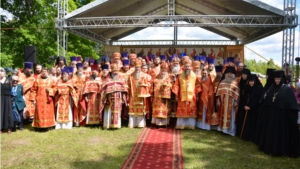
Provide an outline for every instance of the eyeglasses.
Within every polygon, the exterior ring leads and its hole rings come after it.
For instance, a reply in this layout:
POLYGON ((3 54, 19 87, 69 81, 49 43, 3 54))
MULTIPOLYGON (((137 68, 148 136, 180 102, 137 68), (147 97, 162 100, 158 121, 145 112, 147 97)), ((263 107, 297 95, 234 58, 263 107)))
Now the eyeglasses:
POLYGON ((15 83, 19 82, 16 80, 11 81, 14 83, 15 83))

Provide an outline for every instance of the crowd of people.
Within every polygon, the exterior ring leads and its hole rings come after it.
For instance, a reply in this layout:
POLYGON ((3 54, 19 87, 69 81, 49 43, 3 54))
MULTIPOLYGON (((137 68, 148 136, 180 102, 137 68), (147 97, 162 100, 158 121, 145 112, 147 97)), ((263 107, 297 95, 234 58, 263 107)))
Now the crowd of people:
POLYGON ((243 63, 235 65, 233 57, 228 57, 224 62, 224 66, 215 66, 213 58, 202 56, 188 56, 184 53, 168 57, 164 55, 157 56, 153 55, 141 56, 134 53, 129 54, 125 52, 121 53, 115 52, 112 57, 103 56, 99 61, 87 57, 83 58, 75 56, 71 57, 69 67, 64 56, 58 56, 55 66, 49 69, 44 68, 40 65, 35 65, 35 72, 33 72, 33 63, 25 62, 23 68, 12 72, 11 76, 6 76, 5 69, 0 68, 1 92, 1 132, 10 132, 23 129, 23 123, 30 123, 36 131, 46 131, 52 129, 70 129, 75 126, 101 125, 103 129, 120 128, 125 125, 130 128, 151 126, 166 126, 175 120, 175 129, 190 129, 217 130, 232 136, 237 136, 242 139, 252 141, 258 145, 259 149, 268 154, 279 156, 286 156, 299 157, 299 131, 300 83, 296 83, 296 88, 290 88, 283 70, 268 69, 266 73, 266 84, 263 86, 260 78, 245 67, 243 63))

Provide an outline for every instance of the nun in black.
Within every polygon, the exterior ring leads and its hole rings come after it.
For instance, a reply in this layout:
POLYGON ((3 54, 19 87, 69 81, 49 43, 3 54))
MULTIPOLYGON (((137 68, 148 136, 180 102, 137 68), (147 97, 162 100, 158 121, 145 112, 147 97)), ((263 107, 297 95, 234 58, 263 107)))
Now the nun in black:
POLYGON ((266 73, 266 83, 263 88, 263 91, 259 100, 260 105, 259 106, 259 111, 257 123, 255 134, 255 137, 253 141, 255 144, 259 144, 259 142, 261 134, 262 123, 262 119, 264 112, 262 110, 264 103, 264 95, 268 90, 270 87, 274 82, 273 71, 277 70, 272 68, 267 68, 266 73))
POLYGON ((251 75, 251 73, 249 69, 243 69, 242 71, 241 78, 239 83, 240 91, 240 97, 238 107, 238 111, 236 117, 236 136, 240 136, 240 134, 242 127, 244 119, 245 111, 244 107, 246 102, 247 95, 245 91, 246 86, 248 83, 249 79, 251 75))
POLYGON ((263 87, 257 76, 258 75, 252 74, 248 79, 249 81, 244 90, 245 90, 245 99, 240 103, 243 107, 243 111, 238 111, 244 113, 239 115, 243 118, 242 124, 243 132, 240 133, 242 139, 247 140, 254 140, 258 116, 259 108, 259 100, 263 91, 263 87))
POLYGON ((264 105, 262 109, 263 112, 262 117, 262 121, 261 136, 259 142, 259 149, 267 154, 270 154, 276 156, 284 156, 299 157, 299 131, 297 123, 298 111, 298 107, 296 99, 293 92, 291 88, 284 84, 284 74, 283 70, 273 71, 274 78, 274 82, 269 89, 264 95, 264 105))

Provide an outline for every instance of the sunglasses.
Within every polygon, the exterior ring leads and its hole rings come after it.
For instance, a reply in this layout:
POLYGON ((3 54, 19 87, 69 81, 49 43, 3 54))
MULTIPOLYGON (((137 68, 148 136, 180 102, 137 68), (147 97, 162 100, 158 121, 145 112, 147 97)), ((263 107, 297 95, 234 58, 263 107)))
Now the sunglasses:
POLYGON ((11 81, 14 83, 19 82, 16 80, 11 81))

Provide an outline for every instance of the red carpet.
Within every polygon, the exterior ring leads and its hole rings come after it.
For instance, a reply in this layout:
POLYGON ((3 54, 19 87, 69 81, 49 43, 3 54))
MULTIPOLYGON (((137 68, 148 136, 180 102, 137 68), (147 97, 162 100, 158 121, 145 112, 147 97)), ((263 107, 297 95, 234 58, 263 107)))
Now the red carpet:
POLYGON ((170 129, 161 128, 157 129, 144 128, 139 137, 129 156, 123 164, 122 169, 160 169, 158 168, 165 169, 184 169, 184 163, 182 151, 181 146, 181 135, 180 130, 170 129))

